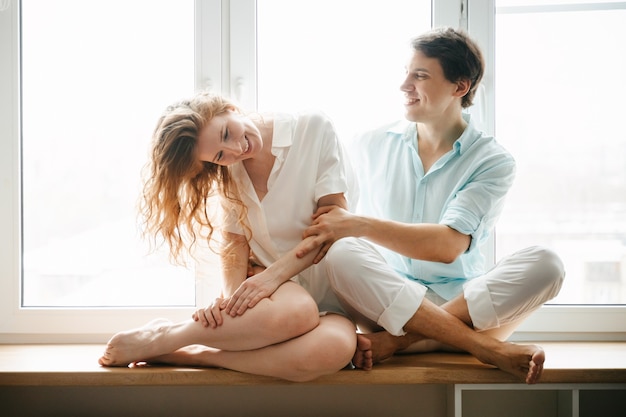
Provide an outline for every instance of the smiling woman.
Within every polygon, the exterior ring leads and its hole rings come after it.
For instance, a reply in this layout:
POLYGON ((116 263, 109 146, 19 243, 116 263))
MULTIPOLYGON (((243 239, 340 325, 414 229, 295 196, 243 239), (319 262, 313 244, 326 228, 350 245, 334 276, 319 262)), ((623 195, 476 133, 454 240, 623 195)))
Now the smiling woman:
POLYGON ((207 162, 212 162, 221 165, 230 165, 235 162, 250 158, 263 149, 263 142, 261 141, 259 127, 265 128, 265 124, 262 118, 257 117, 253 119, 237 113, 233 110, 223 114, 215 116, 203 129, 199 134, 198 141, 198 151, 200 159, 207 162), (255 119, 258 121, 258 126, 254 122, 255 119), (219 137, 219 141, 214 139, 219 137))

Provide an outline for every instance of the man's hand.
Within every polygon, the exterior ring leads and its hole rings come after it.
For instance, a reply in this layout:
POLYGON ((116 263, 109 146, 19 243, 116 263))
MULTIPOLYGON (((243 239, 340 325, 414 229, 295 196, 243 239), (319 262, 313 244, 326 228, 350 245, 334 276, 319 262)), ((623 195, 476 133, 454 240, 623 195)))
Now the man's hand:
POLYGON ((315 237, 299 244, 296 255, 300 258, 322 246, 313 262, 318 263, 325 255, 334 242, 344 237, 354 236, 353 225, 356 217, 346 210, 336 206, 325 206, 319 208, 313 216, 312 224, 303 233, 303 239, 310 237, 315 237))

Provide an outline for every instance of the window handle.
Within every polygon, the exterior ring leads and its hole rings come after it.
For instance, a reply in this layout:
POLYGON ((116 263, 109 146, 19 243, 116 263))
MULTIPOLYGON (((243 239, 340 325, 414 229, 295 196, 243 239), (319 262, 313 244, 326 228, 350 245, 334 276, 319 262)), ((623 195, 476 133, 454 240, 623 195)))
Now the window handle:
POLYGON ((241 104, 245 102, 246 86, 245 81, 243 77, 237 77, 235 80, 233 87, 233 95, 236 101, 241 104))
POLYGON ((201 89, 201 91, 213 91, 214 84, 211 78, 209 77, 203 79, 200 87, 201 89))
POLYGON ((477 110, 476 114, 477 120, 480 126, 485 126, 486 120, 486 90, 484 84, 480 83, 476 91, 476 98, 477 110))

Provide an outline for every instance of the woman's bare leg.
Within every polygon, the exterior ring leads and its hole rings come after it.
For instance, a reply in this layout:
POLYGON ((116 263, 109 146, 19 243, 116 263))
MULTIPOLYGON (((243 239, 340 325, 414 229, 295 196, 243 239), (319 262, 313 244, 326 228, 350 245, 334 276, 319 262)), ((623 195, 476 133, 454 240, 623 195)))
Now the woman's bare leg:
POLYGON ((346 317, 334 314, 329 314, 320 318, 320 324, 313 330, 299 337, 284 342, 254 350, 238 351, 229 351, 212 348, 202 345, 197 345, 184 347, 172 353, 149 359, 147 363, 162 363, 171 365, 188 366, 219 367, 253 374, 276 377, 292 381, 306 381, 338 371, 348 364, 356 348, 356 328, 346 317))
POLYGON ((199 344, 216 348, 235 351, 256 349, 284 341, 308 332, 318 325, 319 317, 316 304, 305 290, 295 283, 286 282, 270 297, 265 299, 241 316, 233 317, 224 315, 224 323, 216 328, 206 328, 199 323, 192 320, 174 324, 166 321, 154 321, 140 328, 118 333, 108 342, 104 355, 98 360, 102 366, 123 366, 149 358, 173 352, 184 346, 199 344))

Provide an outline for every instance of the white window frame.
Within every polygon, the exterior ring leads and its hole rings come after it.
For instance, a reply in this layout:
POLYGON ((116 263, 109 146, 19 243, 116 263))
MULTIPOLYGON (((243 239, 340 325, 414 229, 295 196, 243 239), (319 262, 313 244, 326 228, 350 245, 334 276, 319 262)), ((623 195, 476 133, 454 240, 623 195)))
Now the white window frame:
MULTIPOLYGON (((60 343, 102 343, 119 330, 144 323, 156 317, 167 317, 174 320, 187 319, 191 312, 191 308, 73 309, 54 308, 48 309, 21 308, 20 265, 21 238, 20 163, 20 135, 19 0, 0 0, 0 343, 22 343, 37 342, 60 343)), ((256 108, 256 19, 255 0, 196 0, 196 85, 198 89, 208 87, 229 93, 248 108, 256 108)), ((546 306, 529 318, 514 336, 516 340, 626 340, 626 306, 546 306)), ((494 0, 433 0, 433 26, 447 25, 464 28, 480 43, 485 52, 487 67, 481 97, 474 109, 486 131, 493 133, 495 104, 493 84, 494 26, 494 0)), ((202 291, 198 291, 197 306, 206 304, 202 291)), ((493 244, 488 250, 493 261, 493 244)))
MULTIPOLYGON (((591 340, 626 341, 626 305, 617 306, 553 305, 546 305, 527 319, 517 330, 511 340, 576 340, 587 341, 591 340)), ((459 0, 462 9, 458 18, 459 26, 466 29, 470 35, 477 40, 484 52, 486 63, 486 68, 481 95, 473 108, 484 116, 483 128, 497 138, 495 131, 495 76, 494 72, 495 64, 495 0, 459 0)), ((600 3, 593 5, 586 5, 587 9, 600 9, 608 6, 600 3)), ((495 251, 493 243, 490 251, 492 258, 495 251)), ((580 10, 582 4, 575 7, 580 10)))
MULTIPOLYGON (((20 282, 21 269, 20 254, 21 249, 20 152, 20 59, 19 42, 20 26, 19 11, 21 2, 17 0, 0 0, 0 249, 0 339, 0 343, 104 343, 113 334, 121 330, 141 325, 157 317, 166 317, 172 320, 184 320, 190 318, 193 308, 176 307, 166 308, 22 308, 20 301, 22 297, 20 282)), ((221 89, 223 69, 219 60, 210 59, 206 57, 220 57, 224 37, 221 32, 230 25, 222 25, 222 2, 213 0, 196 0, 196 56, 205 58, 196 60, 196 88, 206 88, 209 82, 221 89)), ((203 291, 196 291, 196 305, 204 305, 209 302, 203 291)))

